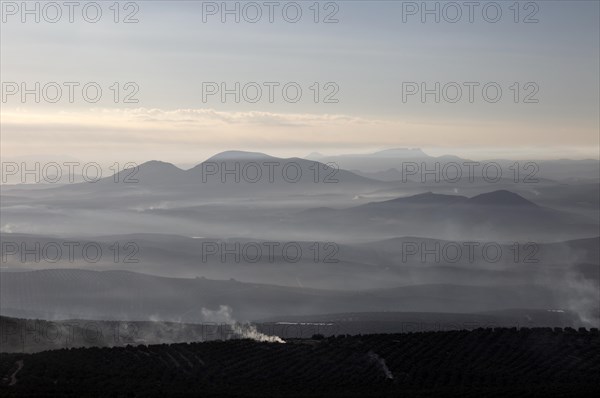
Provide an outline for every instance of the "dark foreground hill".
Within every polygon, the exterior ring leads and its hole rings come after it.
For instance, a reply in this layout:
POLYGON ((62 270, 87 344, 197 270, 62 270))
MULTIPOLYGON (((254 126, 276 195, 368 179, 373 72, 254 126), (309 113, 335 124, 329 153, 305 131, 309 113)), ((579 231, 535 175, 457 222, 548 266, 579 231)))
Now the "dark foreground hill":
POLYGON ((90 347, 124 347, 128 345, 150 345, 184 343, 250 338, 266 341, 281 339, 305 339, 317 334, 327 337, 339 335, 392 334, 437 331, 472 330, 483 328, 508 328, 571 327, 579 323, 577 315, 569 312, 523 309, 512 309, 482 313, 386 312, 361 312, 311 315, 279 316, 249 323, 236 322, 232 319, 199 323, 190 323, 151 321, 115 321, 82 319, 52 320, 11 318, 0 315, 0 353, 32 353, 51 350, 90 347))
POLYGON ((600 390, 597 380, 600 369, 600 335, 597 329, 591 331, 568 329, 515 329, 479 329, 472 331, 436 332, 332 337, 307 340, 289 340, 285 343, 262 343, 249 340, 234 340, 199 343, 111 348, 96 348, 49 351, 35 354, 3 354, 0 360, 0 396, 138 397, 145 396, 326 397, 418 397, 433 396, 490 397, 523 396, 550 397, 595 396, 600 390))

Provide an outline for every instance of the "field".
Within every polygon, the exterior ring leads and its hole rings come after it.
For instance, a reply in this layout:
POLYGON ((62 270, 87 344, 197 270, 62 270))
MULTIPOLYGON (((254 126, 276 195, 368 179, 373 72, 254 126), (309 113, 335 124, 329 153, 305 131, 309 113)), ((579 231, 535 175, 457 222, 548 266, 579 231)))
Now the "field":
POLYGON ((456 331, 323 337, 317 334, 310 339, 289 339, 284 343, 268 343, 245 340, 106 348, 77 348, 47 351, 34 354, 3 354, 0 360, 1 385, 0 395, 8 397, 19 396, 127 397, 156 396, 302 397, 306 395, 328 397, 383 397, 468 396, 476 397, 535 396, 553 397, 594 396, 599 392, 598 375, 600 371, 600 334, 597 329, 545 328, 502 328, 456 331))

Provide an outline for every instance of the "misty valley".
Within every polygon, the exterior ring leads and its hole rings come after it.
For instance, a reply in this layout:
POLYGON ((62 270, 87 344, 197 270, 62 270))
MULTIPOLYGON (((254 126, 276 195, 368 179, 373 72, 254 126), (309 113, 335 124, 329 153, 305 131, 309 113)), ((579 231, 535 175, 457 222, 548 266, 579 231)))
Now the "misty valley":
MULTIPOLYGON (((597 181, 592 178, 575 181, 548 175, 534 183, 506 179, 495 183, 472 179, 434 182, 381 180, 313 160, 276 158, 265 154, 234 151, 218 154, 188 170, 155 160, 120 172, 136 179, 106 177, 98 181, 69 184, 4 185, 2 196, 2 314, 17 318, 113 320, 125 321, 212 322, 201 310, 215 311, 226 305, 235 321, 252 322, 271 317, 312 316, 349 312, 423 312, 461 314, 514 311, 521 325, 552 326, 552 310, 570 314, 571 327, 595 327, 598 322, 598 209, 590 205, 598 201, 597 181), (235 171, 260 162, 298 171, 294 174, 308 176, 293 181, 274 175, 249 181, 236 178, 235 171), (203 171, 217 163, 235 175, 210 180, 203 171), (314 179, 316 169, 335 171, 336 183, 314 179), (548 317, 527 316, 526 311, 548 311, 548 317)), ((442 169, 446 160, 408 149, 336 158, 336 162, 367 170, 404 163, 429 164, 424 170, 442 169)), ((590 175, 599 164, 583 161, 566 165, 577 172, 588 166, 590 175)), ((470 161, 453 157, 453 163, 470 161)))
POLYGON ((0 397, 138 398, 191 397, 215 398, 406 397, 598 397, 600 391, 600 1, 578 0, 449 1, 329 0, 297 1, 199 0, 1 1, 0 17, 0 397))
MULTIPOLYGON (((275 158, 264 154, 235 151, 218 154, 188 171, 166 163, 152 161, 121 172, 136 177, 130 180, 117 175, 73 184, 8 184, 2 190, 2 263, 0 283, 2 348, 3 352, 33 353, 71 348, 120 347, 246 339, 273 344, 324 336, 394 333, 416 333, 513 329, 598 328, 599 239, 598 179, 575 180, 549 175, 532 184, 508 179, 495 182, 474 179, 463 181, 397 181, 366 176, 312 160, 275 158), (293 181, 274 176, 246 181, 234 172, 258 161, 293 167, 310 177, 293 181), (211 180, 203 171, 216 161, 235 175, 211 180), (312 177, 314 169, 335 170, 336 182, 331 184, 312 177)), ((392 169, 402 150, 348 158, 349 165, 371 171, 374 163, 392 169)), ((598 167, 598 163, 576 162, 567 166, 576 169, 598 167)), ((445 160, 427 156, 413 161, 435 164, 445 160)))

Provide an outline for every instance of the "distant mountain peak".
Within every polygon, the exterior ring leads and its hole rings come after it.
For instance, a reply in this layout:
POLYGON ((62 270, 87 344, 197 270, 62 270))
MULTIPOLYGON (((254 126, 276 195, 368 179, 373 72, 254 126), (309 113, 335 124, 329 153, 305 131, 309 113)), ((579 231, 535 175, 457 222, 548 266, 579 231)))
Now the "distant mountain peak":
POLYGON ((214 155, 205 161, 213 161, 211 162, 220 161, 245 160, 269 159, 273 157, 264 153, 258 152, 254 152, 234 150, 227 151, 221 152, 214 155))
POLYGON ((178 167, 171 163, 155 160, 151 160, 138 165, 138 169, 146 171, 152 171, 154 172, 162 170, 167 171, 182 171, 178 167))
POLYGON ((171 163, 157 160, 151 160, 141 164, 140 166, 153 167, 177 167, 171 163))
MULTIPOLYGON (((156 160, 152 160, 140 164, 136 169, 132 168, 120 171, 119 174, 122 175, 123 181, 143 181, 144 183, 167 182, 171 184, 178 182, 179 177, 184 174, 184 171, 171 163, 156 160)), ((113 177, 108 177, 104 180, 112 182, 113 181, 113 177)))
POLYGON ((512 206, 526 206, 539 207, 534 203, 513 192, 506 190, 498 190, 496 191, 490 192, 478 195, 473 197, 469 199, 469 203, 481 205, 512 206))

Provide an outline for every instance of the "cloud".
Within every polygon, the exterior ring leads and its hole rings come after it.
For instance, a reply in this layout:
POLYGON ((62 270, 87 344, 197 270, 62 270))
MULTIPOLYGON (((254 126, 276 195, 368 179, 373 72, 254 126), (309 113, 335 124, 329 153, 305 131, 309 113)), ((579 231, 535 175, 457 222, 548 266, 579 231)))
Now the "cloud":
POLYGON ((440 149, 442 153, 451 153, 484 160, 491 154, 490 148, 508 148, 505 152, 510 158, 516 149, 533 148, 537 158, 545 158, 543 152, 554 155, 558 149, 563 157, 583 158, 597 158, 597 144, 570 148, 574 142, 562 143, 556 147, 547 146, 553 140, 535 138, 548 136, 545 126, 515 126, 509 121, 484 122, 472 120, 450 120, 446 122, 423 120, 406 115, 399 115, 392 119, 353 116, 345 114, 285 113, 257 111, 222 111, 210 108, 185 108, 169 109, 141 108, 96 108, 74 111, 55 111, 27 109, 2 109, 2 151, 5 158, 37 153, 62 153, 86 160, 100 161, 109 154, 112 158, 107 161, 142 161, 153 159, 175 162, 194 162, 220 151, 234 149, 267 152, 282 156, 300 156, 316 150, 327 152, 362 152, 384 148, 405 146, 440 149), (473 156, 472 151, 480 151, 482 156, 473 156))

